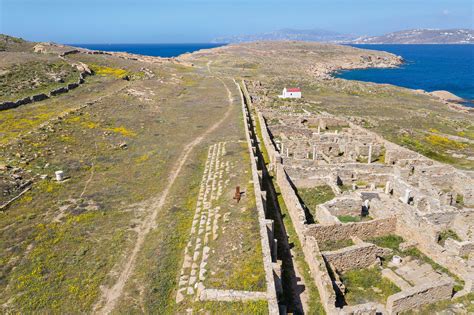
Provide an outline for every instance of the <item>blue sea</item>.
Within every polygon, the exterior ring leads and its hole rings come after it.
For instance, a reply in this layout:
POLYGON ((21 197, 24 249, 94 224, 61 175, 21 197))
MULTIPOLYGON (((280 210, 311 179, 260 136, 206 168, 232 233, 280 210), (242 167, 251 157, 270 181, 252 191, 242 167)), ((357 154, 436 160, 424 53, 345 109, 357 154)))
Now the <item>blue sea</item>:
POLYGON ((165 57, 173 57, 203 49, 215 48, 223 45, 224 44, 201 43, 187 43, 185 44, 70 44, 72 46, 95 50, 123 52, 152 56, 165 57))
POLYGON ((399 68, 393 69, 369 69, 345 71, 341 72, 338 77, 348 79, 380 83, 386 83, 414 89, 422 89, 427 91, 446 90, 469 101, 464 104, 474 108, 474 98, 474 45, 352 45, 360 48, 387 51, 401 56, 405 59, 406 63, 399 68))
MULTIPOLYGON (((446 90, 455 94, 469 101, 474 100, 474 45, 353 45, 360 48, 386 51, 402 56, 407 63, 396 69, 372 69, 354 70, 341 72, 338 76, 342 78, 381 83, 387 83, 414 89, 422 89, 427 91, 446 90)), ((71 44, 74 46, 97 50, 126 52, 151 56, 168 57, 175 57, 185 53, 222 46, 223 44, 200 43, 194 44, 71 44)), ((467 106, 474 106, 474 103, 468 102, 467 106)))

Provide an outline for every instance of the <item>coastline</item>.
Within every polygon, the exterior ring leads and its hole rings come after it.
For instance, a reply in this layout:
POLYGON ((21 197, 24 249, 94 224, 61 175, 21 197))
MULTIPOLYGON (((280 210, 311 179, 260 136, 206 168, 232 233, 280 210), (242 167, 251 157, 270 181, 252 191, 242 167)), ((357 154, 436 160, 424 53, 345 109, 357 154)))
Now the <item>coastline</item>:
POLYGON ((454 103, 469 108, 474 107, 474 93, 472 59, 473 46, 467 45, 436 44, 431 45, 419 44, 374 44, 370 43, 351 46, 363 49, 369 49, 379 51, 385 51, 402 56, 406 61, 405 66, 388 71, 371 68, 366 68, 359 71, 352 71, 355 69, 345 69, 335 74, 336 77, 341 79, 392 85, 423 92, 444 102, 454 103))
MULTIPOLYGON (((311 75, 323 80, 331 80, 338 79, 350 81, 354 80, 338 77, 340 73, 346 71, 370 69, 391 69, 398 68, 407 62, 403 57, 387 51, 356 47, 344 44, 328 44, 322 43, 322 45, 328 45, 349 47, 366 53, 362 55, 360 60, 354 60, 339 62, 334 64, 320 63, 316 63, 307 70, 311 75)), ((152 56, 148 55, 117 51, 110 51, 96 50, 73 46, 53 43, 37 43, 34 51, 41 52, 53 50, 63 57, 69 54, 81 53, 93 55, 109 55, 128 60, 155 63, 171 62, 177 64, 193 67, 194 63, 186 61, 188 57, 217 51, 241 44, 229 44, 211 48, 205 48, 171 57, 152 56)), ((470 100, 464 99, 450 92, 442 90, 428 91, 405 87, 396 84, 386 83, 381 83, 370 81, 361 81, 379 85, 390 85, 400 88, 409 90, 414 93, 421 94, 429 96, 456 111, 469 112, 474 112, 474 108, 466 105, 470 103, 473 104, 474 100, 470 100)))

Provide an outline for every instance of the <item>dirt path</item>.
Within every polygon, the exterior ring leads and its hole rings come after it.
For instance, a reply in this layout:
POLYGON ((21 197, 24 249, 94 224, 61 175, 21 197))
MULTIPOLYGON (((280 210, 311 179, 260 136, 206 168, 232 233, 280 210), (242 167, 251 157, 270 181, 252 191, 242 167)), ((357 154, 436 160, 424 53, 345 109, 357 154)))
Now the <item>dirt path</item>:
POLYGON ((228 94, 228 100, 229 106, 223 117, 217 122, 210 127, 201 135, 185 146, 180 159, 178 159, 170 170, 170 175, 168 178, 167 183, 158 200, 152 205, 153 211, 139 230, 135 244, 129 256, 121 269, 119 277, 116 282, 112 287, 103 290, 102 295, 95 306, 93 311, 102 314, 108 314, 114 309, 123 292, 126 282, 130 277, 135 267, 137 256, 143 244, 148 233, 155 228, 157 216, 164 205, 171 189, 182 168, 185 164, 192 150, 206 138, 210 134, 222 125, 222 124, 230 115, 232 111, 232 106, 233 100, 231 91, 225 82, 221 78, 216 78, 222 83, 228 94))

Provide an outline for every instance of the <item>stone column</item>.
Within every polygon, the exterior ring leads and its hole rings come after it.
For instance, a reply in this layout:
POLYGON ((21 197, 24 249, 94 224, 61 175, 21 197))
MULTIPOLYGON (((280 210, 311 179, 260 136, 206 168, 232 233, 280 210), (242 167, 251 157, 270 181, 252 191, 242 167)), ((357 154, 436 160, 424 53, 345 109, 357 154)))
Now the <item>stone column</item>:
POLYGON ((362 205, 362 210, 361 215, 363 216, 367 216, 369 213, 370 202, 367 198, 367 200, 365 200, 363 206, 362 205))
POLYGON ((372 160, 372 144, 369 145, 368 158, 368 164, 371 164, 372 160))
POLYGON ((315 160, 316 160, 316 146, 313 146, 313 154, 312 159, 315 160))
POLYGON ((405 195, 404 196, 400 198, 402 202, 408 204, 410 200, 410 196, 412 191, 410 189, 406 189, 405 191, 405 195))
POLYGON ((364 201, 364 206, 367 210, 368 208, 369 210, 370 202, 368 199, 364 201))
POLYGON ((387 181, 385 187, 385 194, 390 194, 391 190, 392 190, 391 187, 391 182, 389 181, 387 181))
POLYGON ((321 130, 320 124, 319 126, 318 124, 318 129, 317 133, 320 134, 321 130))
POLYGON ((286 149, 286 156, 288 159, 289 155, 289 151, 287 147, 286 149))

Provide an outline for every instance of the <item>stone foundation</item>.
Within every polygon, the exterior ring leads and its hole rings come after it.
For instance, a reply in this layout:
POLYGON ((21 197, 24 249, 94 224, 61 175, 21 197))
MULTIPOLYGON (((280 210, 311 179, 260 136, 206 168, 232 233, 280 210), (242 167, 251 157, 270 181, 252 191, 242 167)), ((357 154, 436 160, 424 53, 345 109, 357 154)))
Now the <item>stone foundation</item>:
POLYGON ((322 252, 322 254, 327 263, 334 267, 337 272, 343 273, 350 270, 356 269, 367 268, 375 264, 377 260, 377 258, 389 254, 390 250, 384 249, 369 243, 361 243, 363 244, 355 245, 334 251, 326 252, 322 252))
POLYGON ((396 226, 397 220, 394 216, 390 218, 385 218, 364 222, 351 223, 331 225, 325 225, 315 224, 309 225, 304 235, 315 237, 316 240, 321 241, 337 241, 347 239, 351 236, 359 238, 363 240, 373 237, 377 237, 392 234, 396 231, 396 226))
POLYGON ((421 306, 449 299, 452 297, 453 284, 450 280, 445 282, 433 283, 429 283, 422 285, 413 287, 388 297, 386 307, 389 314, 397 314, 400 312, 420 307, 421 306))

